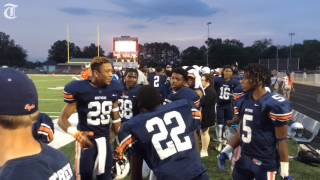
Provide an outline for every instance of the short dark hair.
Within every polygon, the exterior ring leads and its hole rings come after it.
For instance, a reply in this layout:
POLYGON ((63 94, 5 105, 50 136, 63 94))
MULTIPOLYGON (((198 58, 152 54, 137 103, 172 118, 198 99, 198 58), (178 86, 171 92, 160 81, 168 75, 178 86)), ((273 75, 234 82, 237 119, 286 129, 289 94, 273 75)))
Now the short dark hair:
POLYGON ((225 70, 226 69, 231 69, 232 73, 234 73, 234 71, 231 65, 225 65, 222 70, 221 72, 222 78, 224 76, 223 73, 225 70))
POLYGON ((173 69, 172 73, 174 73, 182 75, 182 76, 186 82, 188 78, 188 72, 182 68, 176 68, 174 69, 173 69))
POLYGON ((137 69, 131 68, 127 68, 124 74, 124 77, 126 77, 128 73, 135 73, 137 76, 137 78, 139 74, 137 69))
POLYGON ((162 67, 158 66, 155 68, 156 73, 157 72, 160 72, 164 69, 162 67))
POLYGON ((271 83, 271 74, 268 70, 268 69, 263 66, 259 64, 250 64, 244 68, 244 72, 248 74, 249 78, 252 80, 255 87, 253 88, 256 88, 259 84, 261 81, 262 86, 269 86, 271 83))
POLYGON ((207 81, 211 84, 213 82, 213 78, 211 74, 204 74, 203 77, 205 77, 206 81, 207 81))
POLYGON ((148 111, 152 111, 158 106, 161 104, 161 97, 160 93, 157 89, 150 85, 146 85, 142 86, 137 95, 137 103, 139 110, 145 109, 148 111))
POLYGON ((94 70, 99 71, 99 69, 102 64, 109 63, 112 65, 112 63, 111 59, 110 59, 106 57, 95 57, 91 62, 90 66, 91 68, 92 73, 94 70))
POLYGON ((38 118, 40 113, 37 111, 31 114, 25 115, 0 115, 0 126, 6 129, 16 129, 22 127, 26 127, 30 126, 35 122, 36 122, 38 118))

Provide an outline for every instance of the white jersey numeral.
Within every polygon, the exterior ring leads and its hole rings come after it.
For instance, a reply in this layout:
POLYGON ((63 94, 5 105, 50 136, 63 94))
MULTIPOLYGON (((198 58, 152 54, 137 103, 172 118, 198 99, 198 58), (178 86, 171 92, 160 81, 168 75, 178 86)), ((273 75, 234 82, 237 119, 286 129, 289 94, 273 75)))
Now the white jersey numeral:
POLYGON ((230 92, 230 88, 228 87, 222 87, 224 86, 220 87, 220 94, 219 98, 225 100, 229 100, 230 92))
POLYGON ((178 152, 184 151, 192 148, 192 145, 190 137, 188 135, 183 137, 182 140, 178 136, 184 133, 185 133, 186 127, 185 123, 180 113, 176 111, 172 111, 165 114, 163 120, 159 117, 155 117, 147 121, 146 126, 147 131, 151 133, 151 132, 155 131, 154 126, 158 126, 159 132, 153 135, 151 140, 154 147, 157 153, 161 160, 165 159, 169 157, 178 152), (160 143, 160 142, 165 140, 168 139, 168 131, 166 125, 169 125, 173 123, 172 119, 175 119, 178 125, 178 126, 175 127, 171 129, 170 134, 169 140, 165 142, 167 148, 163 148, 160 143), (184 142, 181 141, 183 140, 184 142))
POLYGON ((109 124, 109 123, 111 119, 112 101, 103 101, 102 103, 98 101, 92 101, 94 102, 90 102, 88 105, 89 112, 87 114, 87 123, 90 125, 96 126, 109 124))
POLYGON ((241 139, 242 137, 242 141, 245 143, 249 143, 251 142, 252 134, 252 130, 250 126, 248 126, 248 121, 252 121, 253 120, 253 116, 252 115, 244 114, 243 116, 242 127, 242 131, 246 133, 247 134, 242 134, 241 139))
POLYGON ((120 114, 121 118, 123 118, 130 119, 133 115, 132 108, 133 110, 133 105, 131 100, 129 99, 120 99, 118 100, 120 109, 120 114))
POLYGON ((154 87, 159 87, 159 83, 160 77, 158 76, 154 76, 154 87))

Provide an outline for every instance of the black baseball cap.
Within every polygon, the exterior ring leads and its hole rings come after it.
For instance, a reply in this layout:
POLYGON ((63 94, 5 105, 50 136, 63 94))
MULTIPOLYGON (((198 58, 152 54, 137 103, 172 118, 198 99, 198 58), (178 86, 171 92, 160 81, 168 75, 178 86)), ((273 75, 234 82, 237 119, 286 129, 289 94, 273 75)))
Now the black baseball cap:
POLYGON ((0 115, 26 115, 31 114, 38 111, 38 98, 37 91, 33 82, 28 76, 23 73, 18 71, 11 68, 0 68, 0 115))

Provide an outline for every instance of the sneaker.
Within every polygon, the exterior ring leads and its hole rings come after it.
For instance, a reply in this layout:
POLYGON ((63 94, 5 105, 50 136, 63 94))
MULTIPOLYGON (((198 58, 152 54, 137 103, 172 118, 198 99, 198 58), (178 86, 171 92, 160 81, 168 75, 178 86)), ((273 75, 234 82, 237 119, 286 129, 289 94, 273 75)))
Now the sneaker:
POLYGON ((222 148, 223 148, 223 144, 221 143, 219 143, 217 147, 217 151, 220 152, 221 152, 222 148))
POLYGON ((200 151, 200 157, 203 158, 208 156, 208 152, 206 151, 200 151))

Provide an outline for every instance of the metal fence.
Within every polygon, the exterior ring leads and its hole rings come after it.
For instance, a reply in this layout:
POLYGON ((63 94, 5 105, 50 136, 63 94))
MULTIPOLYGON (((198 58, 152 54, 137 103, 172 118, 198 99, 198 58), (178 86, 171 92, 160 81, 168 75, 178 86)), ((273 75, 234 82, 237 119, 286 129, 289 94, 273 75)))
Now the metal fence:
POLYGON ((274 70, 274 69, 278 71, 299 71, 300 69, 300 58, 296 58, 288 59, 290 58, 282 59, 274 59, 270 58, 272 59, 259 59, 259 64, 261 64, 268 68, 270 70, 274 70))

